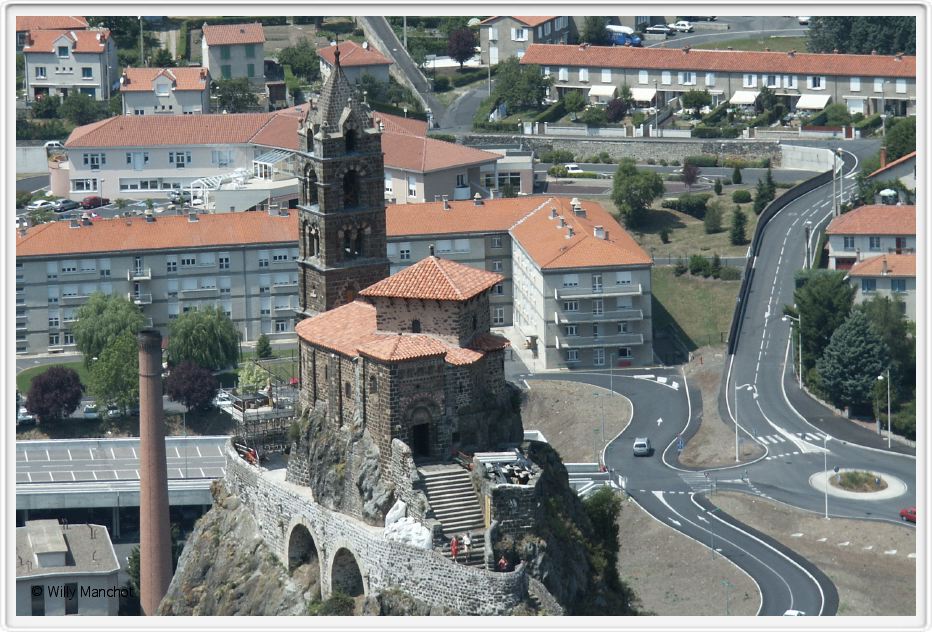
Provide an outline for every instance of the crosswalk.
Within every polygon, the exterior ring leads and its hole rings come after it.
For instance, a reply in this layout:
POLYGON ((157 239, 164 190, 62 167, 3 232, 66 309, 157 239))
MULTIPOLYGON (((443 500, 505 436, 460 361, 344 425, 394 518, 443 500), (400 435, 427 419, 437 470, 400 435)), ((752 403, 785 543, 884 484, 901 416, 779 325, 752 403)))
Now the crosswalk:
POLYGON ((683 473, 679 473, 679 477, 688 485, 691 491, 708 491, 711 486, 711 479, 703 472, 685 472, 683 473))
MULTIPOLYGON (((783 436, 779 434, 770 434, 772 435, 758 436, 755 438, 761 443, 765 445, 778 445, 782 443, 786 443, 787 439, 783 436)), ((807 441, 821 443, 828 435, 821 432, 814 433, 802 432, 795 432, 794 435, 799 438, 807 441)))

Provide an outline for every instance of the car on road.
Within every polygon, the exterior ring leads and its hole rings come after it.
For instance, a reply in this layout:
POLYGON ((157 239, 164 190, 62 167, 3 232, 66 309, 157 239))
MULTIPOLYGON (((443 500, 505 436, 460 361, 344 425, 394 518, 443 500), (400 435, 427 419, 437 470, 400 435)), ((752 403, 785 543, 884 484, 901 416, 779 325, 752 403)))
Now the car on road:
POLYGON ((111 201, 107 198, 103 198, 99 196, 86 196, 81 202, 81 207, 85 209, 90 209, 97 208, 101 206, 109 205, 111 201))
POLYGON ((47 210, 51 210, 54 208, 54 204, 51 200, 45 199, 40 199, 29 203, 26 207, 26 211, 47 210))
POLYGON ((688 33, 694 31, 694 26, 688 21, 679 21, 667 25, 672 29, 677 32, 684 32, 688 33))
POLYGON ((83 406, 82 411, 82 416, 84 419, 91 420, 98 419, 99 417, 97 406, 95 402, 89 402, 83 406))
POLYGON ((65 146, 59 141, 55 140, 51 140, 44 143, 44 148, 49 149, 61 149, 65 146))
POLYGON ((565 166, 568 175, 577 175, 585 172, 580 168, 578 164, 574 163, 567 163, 565 166))
POLYGON ((809 16, 797 16, 798 23, 801 25, 808 25, 810 21, 811 17, 809 16))
POLYGON ((645 33, 652 34, 656 34, 673 35, 676 31, 667 25, 661 24, 657 24, 647 27, 644 31, 645 33))
POLYGON ((53 202, 53 210, 57 213, 61 213, 76 209, 81 208, 81 203, 67 198, 63 198, 53 202))
POLYGON ((900 520, 916 523, 916 507, 908 507, 910 508, 905 508, 900 511, 900 520))
POLYGON ((647 438, 640 437, 635 439, 633 446, 633 452, 634 456, 650 456, 652 450, 650 440, 647 438))
POLYGON ((190 202, 192 198, 191 191, 174 191, 174 190, 169 193, 169 201, 175 204, 187 202, 190 202))
POLYGON ((805 612, 797 610, 789 609, 791 610, 786 610, 783 615, 784 616, 805 616, 805 612))

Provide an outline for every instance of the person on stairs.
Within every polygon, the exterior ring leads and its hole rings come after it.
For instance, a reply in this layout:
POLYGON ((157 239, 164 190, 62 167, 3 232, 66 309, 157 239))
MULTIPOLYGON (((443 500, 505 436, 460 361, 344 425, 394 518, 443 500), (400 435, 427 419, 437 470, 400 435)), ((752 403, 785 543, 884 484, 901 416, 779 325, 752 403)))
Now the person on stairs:
POLYGON ((454 535, 450 543, 450 550, 452 561, 457 564, 457 558, 459 547, 459 543, 456 535, 454 535))
POLYGON ((470 554, 472 542, 471 535, 468 530, 463 537, 463 552, 464 550, 465 563, 468 564, 470 559, 470 554))

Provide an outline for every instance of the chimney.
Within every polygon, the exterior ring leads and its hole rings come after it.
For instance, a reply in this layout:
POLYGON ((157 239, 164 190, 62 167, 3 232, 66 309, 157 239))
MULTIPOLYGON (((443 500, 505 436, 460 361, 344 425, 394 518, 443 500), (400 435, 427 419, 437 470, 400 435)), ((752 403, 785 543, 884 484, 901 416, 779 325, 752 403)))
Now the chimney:
POLYGON ((482 206, 484 203, 480 194, 478 192, 474 195, 473 199, 474 205, 478 206, 482 206))
POLYGON ((430 244, 429 247, 429 256, 433 257, 434 255, 435 257, 435 249, 434 244, 430 244))
POLYGON ((558 215, 557 209, 553 206, 551 209, 550 215, 550 219, 556 219, 558 215))
POLYGON ((765 47, 764 50, 766 52, 771 52, 771 49, 769 47, 765 47))
POLYGON ((560 218, 559 216, 558 228, 562 228, 566 226, 565 219, 561 216, 560 218))
POLYGON ((594 227, 594 237, 605 240, 605 231, 603 226, 599 225, 594 227))
POLYGON ((904 54, 903 52, 899 52, 894 55, 894 60, 898 62, 902 61, 904 54))
POLYGON ((566 236, 567 239, 573 238, 575 235, 575 233, 572 227, 569 227, 566 236))
POLYGON ((887 257, 883 255, 882 262, 882 268, 881 272, 882 276, 887 276, 889 271, 888 266, 887 257))
POLYGON ((448 196, 443 194, 442 198, 443 206, 443 210, 451 210, 451 207, 448 200, 448 196))
POLYGON ((369 45, 368 41, 364 41, 362 45, 362 48, 368 50, 369 46, 369 45))
POLYGON ((835 48, 833 50, 833 54, 839 54, 839 49, 835 48))
POLYGON ((571 199, 570 203, 572 207, 576 207, 580 205, 580 201, 578 197, 575 197, 571 199))
POLYGON ((24 226, 19 228, 19 234, 21 237, 25 237, 27 233, 28 228, 24 226))
POLYGON ((795 48, 794 50, 791 50, 787 53, 788 57, 792 58, 795 57, 796 52, 795 48))
POLYGON ((856 261, 859 262, 861 261, 861 253, 860 248, 856 248, 856 261))
POLYGON ((172 577, 172 564, 165 441, 165 425, 162 406, 162 390, 161 375, 162 371, 161 334, 155 329, 144 329, 138 333, 140 414, 139 441, 140 504, 140 598, 143 614, 153 616, 167 591, 172 577))
POLYGON ((579 217, 585 217, 587 216, 586 211, 582 206, 578 206, 574 208, 574 214, 579 217))
POLYGON ((886 167, 887 162, 887 149, 885 146, 881 146, 879 153, 880 164, 880 168, 886 167))
POLYGON ((685 45, 682 50, 684 54, 688 54, 690 52, 691 48, 689 45, 685 45))
POLYGON ((876 49, 873 49, 870 54, 876 56, 878 53, 876 49))
POLYGON ((191 222, 198 222, 199 220, 198 216, 196 211, 190 211, 188 214, 188 221, 191 222))
POLYGON ((76 219, 71 219, 69 225, 70 228, 80 228, 80 224, 78 220, 76 219))

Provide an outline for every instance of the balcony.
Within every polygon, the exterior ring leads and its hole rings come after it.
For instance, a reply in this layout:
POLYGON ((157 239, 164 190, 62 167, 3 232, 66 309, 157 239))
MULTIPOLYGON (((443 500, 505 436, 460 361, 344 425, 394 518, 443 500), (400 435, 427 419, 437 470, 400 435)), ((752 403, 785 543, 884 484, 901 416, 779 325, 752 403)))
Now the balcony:
POLYGON ((643 311, 639 309, 620 309, 618 310, 608 310, 600 313, 584 312, 564 312, 558 311, 554 312, 554 322, 558 324, 565 324, 595 322, 628 321, 643 320, 643 311))
POLYGON ((298 284, 297 281, 292 282, 290 281, 287 283, 281 283, 272 285, 271 289, 273 294, 286 294, 293 293, 298 284))
POLYGON ((178 293, 179 297, 183 299, 208 298, 219 296, 219 292, 218 288, 214 287, 212 288, 180 289, 178 293))
POLYGON ((626 333, 613 335, 601 336, 594 338, 590 336, 578 336, 566 337, 559 334, 556 338, 556 348, 572 348, 576 349, 593 348, 606 348, 610 347, 642 345, 644 342, 644 336, 640 333, 626 333))
POLYGON ((127 293, 127 299, 132 301, 136 305, 147 305, 152 303, 152 294, 134 293, 127 293))
POLYGON ((24 331, 28 330, 28 324, 25 322, 21 322, 17 321, 16 326, 16 331, 24 331))
POLYGON ((581 298, 598 298, 608 296, 627 296, 642 295, 642 289, 641 284, 633 284, 606 286, 601 286, 585 288, 578 287, 560 288, 554 288, 554 298, 557 300, 581 298))
POLYGON ((273 308, 275 312, 292 312, 297 308, 289 304, 287 305, 277 305, 273 308))
POLYGON ((62 282, 71 282, 84 279, 92 280, 96 280, 100 278, 97 268, 89 270, 62 271, 59 277, 62 282))
POLYGON ((16 319, 17 323, 21 321, 25 321, 28 319, 28 315, 25 313, 17 313, 16 315, 16 319))
POLYGON ((458 201, 469 200, 471 197, 471 188, 467 185, 454 187, 453 194, 452 200, 458 201))
POLYGON ((127 280, 132 281, 151 280, 152 277, 151 272, 151 268, 137 268, 133 269, 127 269, 127 280))
POLYGON ((60 298, 60 302, 63 304, 75 304, 85 300, 90 297, 87 295, 79 295, 62 295, 60 298))

